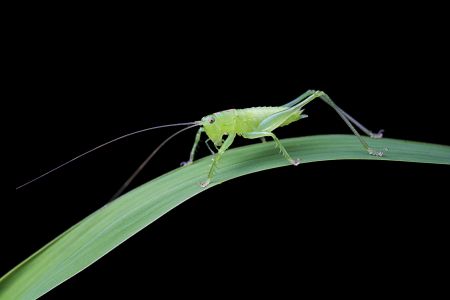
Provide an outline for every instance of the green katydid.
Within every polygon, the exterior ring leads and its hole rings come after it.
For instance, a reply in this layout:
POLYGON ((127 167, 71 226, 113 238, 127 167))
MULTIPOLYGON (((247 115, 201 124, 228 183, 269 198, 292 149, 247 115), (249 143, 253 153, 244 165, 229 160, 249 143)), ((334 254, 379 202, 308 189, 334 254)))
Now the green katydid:
POLYGON ((330 98, 327 94, 322 91, 309 90, 294 100, 282 106, 276 107, 258 107, 243 109, 231 109, 215 113, 202 118, 189 159, 185 164, 189 164, 193 162, 196 149, 200 139, 201 133, 204 132, 214 144, 218 150, 213 159, 206 181, 201 183, 201 187, 206 187, 213 178, 216 167, 222 156, 231 145, 237 135, 250 139, 262 138, 271 137, 283 156, 292 164, 296 166, 302 161, 297 158, 293 159, 273 132, 276 128, 288 125, 305 117, 302 109, 305 105, 318 98, 321 99, 334 109, 350 128, 360 141, 362 145, 371 155, 382 156, 383 152, 372 149, 360 135, 352 125, 352 123, 369 136, 373 138, 382 138, 382 130, 374 134, 337 106, 330 98), (224 141, 223 136, 227 136, 224 141))
POLYGON ((35 181, 88 154, 107 145, 127 137, 143 132, 166 127, 189 125, 173 134, 161 143, 147 158, 128 179, 116 193, 113 199, 120 195, 131 182, 150 160, 167 142, 182 132, 194 127, 200 126, 197 132, 190 156, 188 161, 181 164, 188 165, 194 162, 194 155, 203 132, 208 136, 206 144, 214 156, 205 181, 199 184, 205 188, 212 180, 218 164, 224 153, 231 145, 237 135, 250 139, 260 138, 264 141, 265 137, 271 137, 282 154, 294 167, 302 162, 297 158, 293 159, 273 132, 276 128, 288 125, 308 116, 303 114, 303 107, 315 99, 320 99, 332 107, 345 122, 359 140, 365 150, 371 155, 382 156, 384 152, 372 149, 353 126, 357 127, 371 138, 382 138, 382 129, 377 133, 373 133, 336 105, 324 91, 309 90, 294 100, 282 106, 270 107, 257 107, 242 109, 231 109, 219 112, 204 117, 199 121, 164 125, 144 129, 127 134, 114 139, 85 152, 49 171, 19 186, 17 190, 35 181), (214 153, 208 145, 208 141, 212 141, 218 152, 214 153))

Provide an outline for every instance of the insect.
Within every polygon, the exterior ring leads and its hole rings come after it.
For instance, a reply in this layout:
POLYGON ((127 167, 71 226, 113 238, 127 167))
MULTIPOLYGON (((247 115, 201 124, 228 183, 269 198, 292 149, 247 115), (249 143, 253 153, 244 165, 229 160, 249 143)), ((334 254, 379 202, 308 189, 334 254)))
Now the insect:
POLYGON ((335 110, 352 131, 368 154, 376 156, 383 156, 383 152, 371 148, 354 127, 353 124, 371 138, 382 138, 383 130, 373 133, 336 105, 324 91, 309 90, 283 106, 263 107, 257 107, 242 109, 230 109, 214 113, 204 117, 199 121, 164 125, 144 129, 124 135, 100 145, 27 182, 16 188, 17 190, 53 172, 85 155, 126 137, 147 131, 166 127, 179 126, 188 126, 171 135, 159 145, 135 171, 115 194, 112 199, 118 197, 156 153, 170 140, 179 134, 191 128, 199 126, 188 161, 181 164, 188 165, 194 163, 194 156, 203 132, 207 135, 206 145, 214 155, 205 181, 199 183, 203 187, 208 186, 213 179, 215 171, 219 162, 226 151, 232 144, 237 135, 247 139, 261 139, 265 141, 266 136, 272 138, 282 154, 292 165, 297 166, 302 162, 299 158, 292 158, 280 141, 273 132, 277 128, 286 126, 308 116, 303 113, 303 107, 315 99, 321 99, 335 110), (209 140, 213 143, 217 151, 216 154, 208 145, 209 140))
POLYGON ((376 133, 370 131, 341 109, 333 102, 327 94, 322 91, 309 90, 294 100, 284 105, 276 107, 257 107, 242 109, 231 109, 219 112, 206 116, 201 119, 201 126, 198 130, 190 155, 189 159, 185 164, 191 164, 194 160, 194 155, 200 139, 201 134, 205 132, 208 137, 214 144, 217 150, 209 170, 206 181, 201 183, 201 187, 206 187, 212 180, 218 163, 227 149, 232 145, 236 135, 249 139, 265 138, 268 137, 272 138, 282 154, 292 165, 297 166, 302 161, 298 158, 292 158, 285 148, 273 132, 276 129, 290 124, 308 116, 303 113, 303 107, 315 99, 321 99, 334 109, 350 128, 370 155, 382 156, 384 152, 371 149, 352 125, 352 123, 369 136, 373 138, 381 138, 383 131, 376 133))

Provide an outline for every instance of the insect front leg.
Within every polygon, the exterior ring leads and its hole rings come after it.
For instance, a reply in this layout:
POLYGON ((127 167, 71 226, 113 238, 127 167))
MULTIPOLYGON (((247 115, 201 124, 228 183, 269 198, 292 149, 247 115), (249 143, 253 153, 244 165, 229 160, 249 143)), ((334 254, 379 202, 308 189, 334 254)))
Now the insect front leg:
POLYGON ((211 140, 208 138, 205 142, 205 144, 210 152, 211 152, 212 155, 216 154, 215 153, 210 146, 209 143, 211 140))
POLYGON ((252 139, 264 137, 272 137, 272 138, 275 142, 276 146, 279 147, 281 153, 289 162, 295 166, 299 165, 300 163, 300 159, 293 159, 289 154, 285 148, 281 143, 277 137, 271 132, 250 132, 242 135, 245 138, 252 139))
POLYGON ((194 159, 195 153, 198 146, 199 141, 201 136, 201 133, 204 131, 203 127, 200 127, 198 130, 196 135, 195 138, 194 144, 191 150, 189 160, 186 162, 182 162, 181 165, 183 166, 192 164, 192 163, 194 159))
POLYGON ((214 156, 212 164, 209 171, 207 180, 206 181, 199 184, 203 187, 205 187, 209 184, 212 179, 214 175, 215 170, 217 166, 217 165, 225 151, 230 147, 233 142, 236 135, 235 133, 230 133, 218 151, 218 153, 214 156))

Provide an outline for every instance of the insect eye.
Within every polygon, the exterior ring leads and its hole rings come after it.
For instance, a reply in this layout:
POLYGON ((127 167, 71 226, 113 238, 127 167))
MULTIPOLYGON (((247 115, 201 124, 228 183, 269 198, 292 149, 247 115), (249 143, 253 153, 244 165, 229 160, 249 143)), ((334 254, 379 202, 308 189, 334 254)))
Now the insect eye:
POLYGON ((215 120, 212 116, 211 118, 209 118, 208 122, 211 124, 215 122, 215 120))

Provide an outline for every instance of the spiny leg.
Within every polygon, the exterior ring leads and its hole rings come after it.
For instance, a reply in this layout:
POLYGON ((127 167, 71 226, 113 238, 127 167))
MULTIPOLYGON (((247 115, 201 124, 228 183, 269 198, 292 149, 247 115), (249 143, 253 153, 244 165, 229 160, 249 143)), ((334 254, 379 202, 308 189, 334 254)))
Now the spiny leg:
POLYGON ((197 132, 195 138, 194 144, 192 148, 190 153, 190 157, 188 161, 187 162, 183 162, 182 161, 181 166, 189 165, 192 164, 199 141, 201 136, 201 133, 204 131, 203 127, 200 127, 197 132))
POLYGON ((199 185, 203 186, 201 187, 206 187, 210 182, 213 176, 218 163, 220 160, 225 151, 230 147, 233 142, 236 135, 235 133, 229 135, 219 149, 217 154, 214 156, 212 164, 209 171, 207 180, 199 185))
POLYGON ((349 115, 346 113, 336 105, 326 93, 322 92, 319 98, 329 105, 335 110, 348 126, 356 136, 365 149, 367 150, 369 154, 376 156, 383 156, 384 152, 382 151, 377 151, 369 147, 369 146, 352 125, 351 121, 359 128, 370 136, 377 138, 382 136, 382 131, 377 134, 373 134, 372 132, 368 130, 358 122, 354 119, 352 117, 348 118, 349 115))
POLYGON ((300 163, 300 159, 293 159, 289 154, 285 148, 281 143, 277 137, 271 132, 250 132, 242 135, 245 138, 252 139, 264 137, 272 137, 277 147, 279 147, 281 153, 289 162, 295 166, 299 165, 300 163))
POLYGON ((341 112, 356 126, 367 135, 372 138, 382 138, 384 130, 382 129, 377 132, 379 133, 374 133, 368 129, 360 123, 347 113, 345 111, 338 107, 341 112))
POLYGON ((317 98, 319 98, 332 107, 344 121, 347 125, 352 131, 359 140, 363 147, 367 150, 369 154, 376 156, 383 156, 384 152, 382 151, 377 151, 369 147, 367 143, 360 135, 357 130, 353 127, 352 122, 353 121, 355 125, 372 137, 381 137, 381 132, 374 134, 368 130, 354 119, 352 118, 347 118, 348 114, 346 113, 335 104, 327 94, 322 91, 313 91, 313 93, 307 98, 301 102, 292 107, 292 109, 295 108, 300 109, 307 104, 317 98))

